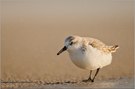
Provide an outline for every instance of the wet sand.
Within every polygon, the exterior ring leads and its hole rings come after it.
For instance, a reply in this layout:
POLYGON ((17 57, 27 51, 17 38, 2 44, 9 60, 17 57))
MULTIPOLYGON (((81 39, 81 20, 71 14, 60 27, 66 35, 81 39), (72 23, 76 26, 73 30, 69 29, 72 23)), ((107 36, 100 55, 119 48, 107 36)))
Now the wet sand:
POLYGON ((121 89, 119 88, 133 89, 134 87, 134 80, 130 78, 121 78, 117 79, 111 79, 101 80, 97 80, 93 83, 89 82, 76 81, 72 82, 73 81, 57 82, 49 82, 51 83, 47 82, 49 83, 43 81, 27 82, 20 82, 20 83, 18 82, 2 83, 2 89, 7 89, 5 88, 11 89, 9 88, 24 89, 28 88, 33 89, 62 89, 66 88, 70 89, 74 89, 78 88, 79 89, 84 88, 82 89, 86 88, 90 89, 91 88, 112 88, 121 89))

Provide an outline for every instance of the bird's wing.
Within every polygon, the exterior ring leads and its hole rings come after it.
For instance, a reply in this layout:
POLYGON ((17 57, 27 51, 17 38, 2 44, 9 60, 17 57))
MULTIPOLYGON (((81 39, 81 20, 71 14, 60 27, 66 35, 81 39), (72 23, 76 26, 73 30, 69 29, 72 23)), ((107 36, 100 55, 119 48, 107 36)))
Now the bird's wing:
POLYGON ((104 43, 97 39, 93 38, 89 38, 88 41, 89 41, 89 45, 90 45, 95 48, 97 48, 97 49, 102 51, 106 53, 111 53, 116 52, 116 50, 120 47, 118 45, 110 46, 105 45, 104 43))
POLYGON ((87 38, 89 46, 90 45, 91 45, 96 48, 99 49, 106 46, 104 43, 97 39, 93 38, 87 38))

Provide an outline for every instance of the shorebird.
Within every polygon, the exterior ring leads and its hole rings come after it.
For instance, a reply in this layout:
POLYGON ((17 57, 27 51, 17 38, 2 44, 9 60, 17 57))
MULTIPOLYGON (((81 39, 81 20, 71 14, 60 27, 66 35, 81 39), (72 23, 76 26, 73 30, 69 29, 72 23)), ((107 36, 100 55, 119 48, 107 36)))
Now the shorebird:
POLYGON ((60 55, 62 52, 67 51, 68 51, 70 57, 73 63, 80 68, 89 70, 90 71, 89 78, 86 80, 82 80, 85 82, 89 81, 94 82, 94 80, 98 73, 100 69, 104 67, 105 66, 110 65, 112 61, 112 53, 117 52, 115 51, 119 48, 118 45, 110 46, 105 45, 104 43, 97 39, 88 37, 73 36, 69 36, 65 39, 64 46, 57 54, 58 55, 60 55), (96 72, 93 78, 91 78, 92 72, 94 70, 96 70, 96 72))

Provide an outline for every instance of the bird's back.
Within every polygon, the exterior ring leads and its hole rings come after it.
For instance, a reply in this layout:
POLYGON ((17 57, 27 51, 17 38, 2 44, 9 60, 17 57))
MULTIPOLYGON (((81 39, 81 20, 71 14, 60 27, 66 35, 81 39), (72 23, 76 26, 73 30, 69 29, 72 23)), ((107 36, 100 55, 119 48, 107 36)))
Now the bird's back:
POLYGON ((90 45, 95 48, 97 48, 97 49, 102 51, 106 53, 111 53, 116 52, 116 50, 120 47, 118 45, 110 46, 109 46, 105 44, 101 41, 97 39, 93 38, 85 37, 82 38, 87 41, 89 45, 90 45))

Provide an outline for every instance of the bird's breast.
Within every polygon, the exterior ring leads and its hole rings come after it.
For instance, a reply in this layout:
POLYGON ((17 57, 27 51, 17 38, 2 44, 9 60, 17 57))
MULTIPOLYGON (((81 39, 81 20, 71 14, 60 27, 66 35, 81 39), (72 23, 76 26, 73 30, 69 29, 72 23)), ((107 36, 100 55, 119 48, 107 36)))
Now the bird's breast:
POLYGON ((77 66, 84 69, 89 65, 89 60, 86 54, 87 54, 86 51, 82 51, 81 49, 76 49, 78 50, 75 50, 71 52, 69 52, 70 57, 73 63, 77 66))

